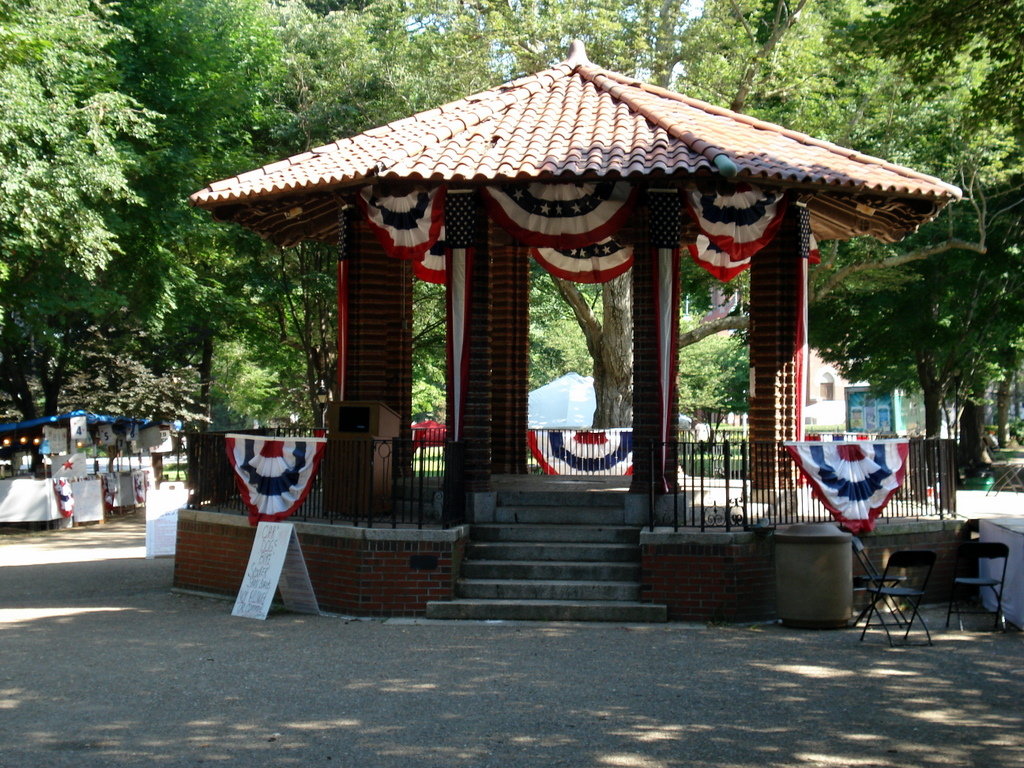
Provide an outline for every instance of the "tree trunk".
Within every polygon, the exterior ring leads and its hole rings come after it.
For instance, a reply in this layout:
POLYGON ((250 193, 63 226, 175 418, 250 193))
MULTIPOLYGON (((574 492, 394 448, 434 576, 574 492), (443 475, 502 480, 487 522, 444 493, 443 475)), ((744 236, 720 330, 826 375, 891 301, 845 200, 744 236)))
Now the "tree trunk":
POLYGON ((1009 439, 1008 423, 1014 375, 1006 375, 998 384, 996 402, 996 414, 997 438, 1000 449, 1007 447, 1009 439))
POLYGON ((197 425, 198 432, 206 432, 212 420, 211 390, 213 355, 214 344, 212 335, 208 334, 203 338, 200 363, 198 372, 200 382, 199 401, 198 406, 200 412, 204 414, 206 418, 197 425))
POLYGON ((602 294, 603 318, 602 344, 594 358, 594 380, 596 403, 593 426, 599 428, 632 427, 632 371, 633 365, 631 300, 632 286, 630 276, 624 275, 604 284, 602 294))
POLYGON ((922 388, 924 403, 926 437, 939 437, 941 433, 942 413, 942 403, 944 395, 944 386, 934 371, 934 361, 918 353, 916 361, 919 382, 922 388))
POLYGON ((991 464, 992 459, 987 450, 984 439, 984 409, 983 400, 984 394, 976 391, 968 401, 964 403, 959 422, 959 428, 958 458, 960 465, 968 470, 991 464))

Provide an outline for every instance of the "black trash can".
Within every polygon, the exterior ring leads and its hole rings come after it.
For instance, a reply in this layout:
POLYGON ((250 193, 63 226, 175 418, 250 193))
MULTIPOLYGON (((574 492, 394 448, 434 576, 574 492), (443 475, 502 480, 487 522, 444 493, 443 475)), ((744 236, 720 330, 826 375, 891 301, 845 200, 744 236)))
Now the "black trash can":
POLYGON ((775 535, 775 548, 777 603, 778 616, 786 626, 805 628, 842 628, 848 626, 852 615, 852 536, 831 523, 793 525, 778 529, 775 535))

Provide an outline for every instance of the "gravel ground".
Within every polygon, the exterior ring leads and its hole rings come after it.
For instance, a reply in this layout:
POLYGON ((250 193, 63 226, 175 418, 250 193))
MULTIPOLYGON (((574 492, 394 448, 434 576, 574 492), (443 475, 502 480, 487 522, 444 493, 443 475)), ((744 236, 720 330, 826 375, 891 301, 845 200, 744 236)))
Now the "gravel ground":
POLYGON ((142 519, 124 519, 95 527, 0 538, 0 766, 150 766, 357 766, 361 768, 593 766, 597 767, 728 766, 755 768, 770 766, 1024 766, 1024 634, 943 630, 944 609, 930 609, 935 646, 890 649, 880 633, 859 642, 859 632, 798 630, 778 626, 606 625, 351 620, 344 617, 274 613, 265 621, 233 618, 230 602, 171 592, 172 560, 144 560, 142 519))

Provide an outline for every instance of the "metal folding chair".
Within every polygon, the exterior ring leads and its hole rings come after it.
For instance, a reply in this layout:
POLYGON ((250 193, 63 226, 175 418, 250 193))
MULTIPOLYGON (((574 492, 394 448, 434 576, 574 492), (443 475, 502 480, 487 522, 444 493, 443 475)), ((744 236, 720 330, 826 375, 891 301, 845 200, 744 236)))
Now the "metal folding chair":
POLYGON ((1008 545, 1001 542, 988 542, 972 541, 963 543, 958 547, 954 571, 954 576, 947 613, 946 628, 955 609, 958 617, 958 627, 963 630, 962 614, 989 614, 983 604, 983 590, 988 588, 996 599, 996 606, 993 629, 1001 628, 1005 631, 1005 619, 1002 613, 1002 596, 1009 551, 1008 545), (976 594, 980 608, 963 609, 961 595, 968 590, 976 594), (987 573, 982 574, 980 567, 983 562, 988 564, 987 573))
POLYGON ((879 625, 884 629, 890 646, 895 646, 890 628, 905 629, 903 633, 903 643, 908 645, 910 632, 916 620, 926 634, 928 646, 932 644, 929 630, 918 610, 936 559, 936 552, 929 550, 902 550, 891 553, 881 576, 882 583, 876 586, 868 586, 867 590, 872 596, 860 641, 872 625, 872 618, 877 617, 879 625), (889 610, 892 603, 900 606, 900 616, 889 610), (885 608, 884 612, 878 609, 880 605, 885 608), (898 576, 902 580, 892 583, 898 576))
MULTIPOLYGON (((853 553, 860 566, 861 573, 853 577, 853 591, 868 591, 869 587, 879 587, 885 585, 894 586, 904 579, 897 575, 890 576, 888 581, 884 581, 882 575, 877 569, 869 557, 862 541, 856 536, 851 536, 851 542, 853 553)), ((903 625, 906 619, 901 610, 899 603, 887 598, 886 602, 898 624, 903 625)), ((870 608, 870 602, 860 611, 852 626, 857 626, 866 616, 870 608)))

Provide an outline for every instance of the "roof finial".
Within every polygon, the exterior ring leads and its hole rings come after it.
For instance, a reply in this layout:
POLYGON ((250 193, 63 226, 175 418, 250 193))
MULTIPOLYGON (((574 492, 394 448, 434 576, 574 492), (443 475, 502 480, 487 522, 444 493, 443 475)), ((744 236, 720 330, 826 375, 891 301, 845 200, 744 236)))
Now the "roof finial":
POLYGON ((590 64, 583 42, 578 39, 574 39, 570 45, 567 58, 565 63, 571 67, 590 64))

